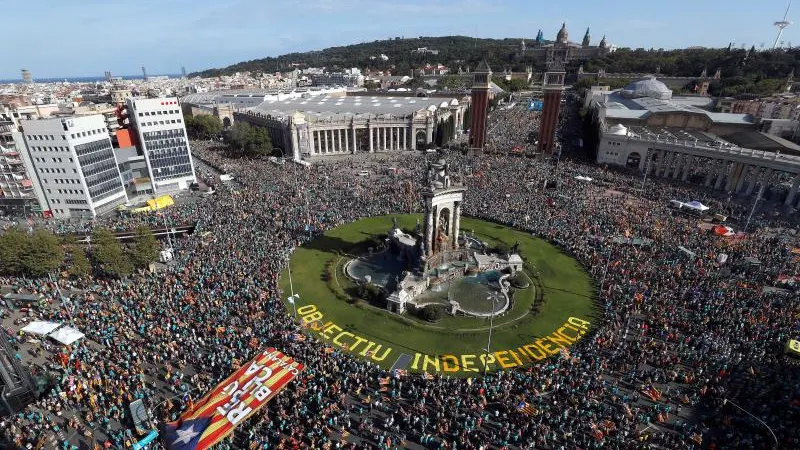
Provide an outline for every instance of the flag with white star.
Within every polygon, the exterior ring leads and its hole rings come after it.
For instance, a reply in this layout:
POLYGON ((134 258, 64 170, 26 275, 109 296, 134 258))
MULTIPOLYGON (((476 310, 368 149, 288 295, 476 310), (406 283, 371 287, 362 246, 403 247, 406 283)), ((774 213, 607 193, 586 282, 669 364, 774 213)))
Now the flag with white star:
POLYGON ((204 431, 209 425, 211 421, 211 417, 204 417, 200 416, 192 419, 179 422, 166 423, 164 426, 164 434, 163 438, 169 450, 194 450, 196 447, 204 431))

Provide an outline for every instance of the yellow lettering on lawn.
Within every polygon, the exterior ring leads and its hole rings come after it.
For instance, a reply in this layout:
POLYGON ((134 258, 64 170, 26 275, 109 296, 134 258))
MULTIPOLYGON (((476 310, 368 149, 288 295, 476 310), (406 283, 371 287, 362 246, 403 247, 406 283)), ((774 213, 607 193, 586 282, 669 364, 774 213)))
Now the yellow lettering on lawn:
POLYGON ((459 359, 454 355, 441 355, 440 357, 443 371, 448 372, 455 372, 459 371, 459 359))

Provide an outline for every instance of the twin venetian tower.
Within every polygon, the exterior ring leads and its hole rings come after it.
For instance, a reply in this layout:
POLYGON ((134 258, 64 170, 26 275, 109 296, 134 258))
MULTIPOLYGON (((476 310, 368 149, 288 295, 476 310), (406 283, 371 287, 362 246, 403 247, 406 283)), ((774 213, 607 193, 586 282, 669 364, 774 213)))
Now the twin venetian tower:
MULTIPOLYGON (((558 123, 561 99, 564 88, 565 71, 562 65, 555 63, 551 63, 543 77, 542 84, 544 96, 544 101, 537 148, 537 154, 541 156, 552 156, 557 148, 557 139, 555 132, 558 123)), ((470 149, 475 152, 480 152, 484 150, 486 141, 486 127, 490 96, 491 70, 484 60, 479 64, 474 73, 471 95, 471 106, 470 149)))

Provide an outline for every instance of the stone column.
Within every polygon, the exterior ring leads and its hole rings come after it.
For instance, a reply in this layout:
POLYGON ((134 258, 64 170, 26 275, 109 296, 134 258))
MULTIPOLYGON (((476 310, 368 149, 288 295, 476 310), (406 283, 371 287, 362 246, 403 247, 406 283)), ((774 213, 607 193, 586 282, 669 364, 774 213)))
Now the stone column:
POLYGON ((369 151, 370 153, 374 153, 373 135, 373 131, 374 131, 371 124, 368 124, 367 129, 369 137, 369 151))
POLYGON ((717 190, 721 189, 726 167, 728 161, 722 160, 718 162, 718 166, 715 173, 716 175, 716 180, 714 184, 714 189, 717 190))
POLYGON ((315 135, 314 137, 315 133, 313 130, 308 130, 309 140, 309 147, 311 155, 315 155, 316 154, 316 150, 315 146, 316 144, 315 135))
POLYGON ((455 202, 453 210, 453 217, 452 222, 453 222, 451 235, 453 240, 453 244, 452 249, 459 249, 458 236, 460 228, 461 202, 455 202))
POLYGON ((728 172, 727 180, 725 186, 725 191, 731 191, 731 190, 734 186, 733 187, 734 178, 739 166, 739 163, 734 161, 731 165, 731 166, 728 172))
POLYGON ((695 160, 694 155, 686 154, 684 161, 683 167, 683 171, 681 181, 686 182, 694 164, 695 160))
POLYGON ((761 177, 760 168, 758 167, 752 167, 752 171, 753 173, 746 189, 745 194, 746 196, 750 196, 753 192, 757 183, 761 177))
POLYGON ((426 144, 431 143, 433 140, 433 126, 432 122, 429 121, 426 125, 426 144))
POLYGON ((408 132, 407 127, 402 127, 401 130, 402 148, 403 150, 407 150, 407 136, 408 132))
POLYGON ((673 179, 677 179, 681 171, 685 164, 685 159, 687 155, 685 154, 677 153, 675 159, 675 167, 673 171, 672 176, 673 179))
POLYGON ((796 175, 793 179, 792 186, 790 190, 784 203, 787 206, 792 206, 796 195, 797 194, 798 186, 800 186, 800 175, 796 175))
POLYGON ((704 186, 706 187, 710 187, 713 180, 714 175, 717 171, 717 168, 718 161, 716 161, 717 164, 712 164, 710 168, 710 169, 706 175, 704 182, 704 186))
POLYGON ((742 188, 743 187, 748 174, 751 168, 751 166, 744 164, 742 164, 742 169, 738 178, 735 189, 734 193, 738 193, 742 188))
POLYGON ((769 188, 771 186, 771 182, 773 173, 773 169, 768 167, 765 171, 761 179, 761 185, 765 187, 764 188, 765 190, 769 188))
POLYGON ((656 168, 654 176, 658 177, 662 176, 665 171, 670 153, 666 151, 662 151, 660 154, 660 161, 656 168))
POLYGON ((344 150, 345 152, 352 153, 350 147, 349 134, 349 130, 345 128, 343 132, 344 134, 344 144, 345 142, 344 150))
POLYGON ((357 153, 358 149, 357 133, 355 125, 353 123, 352 128, 352 140, 353 144, 352 151, 353 154, 357 153))
POLYGON ((673 170, 673 167, 676 163, 678 155, 679 154, 671 150, 664 172, 663 176, 666 177, 670 176, 673 170))
MULTIPOLYGON (((435 206, 430 206, 426 208, 425 240, 427 256, 431 256, 433 252, 432 248, 434 239, 433 237, 435 206)), ((430 201, 427 198, 426 201, 430 201)))
POLYGON ((301 151, 300 153, 299 144, 298 131, 295 125, 292 123, 291 130, 291 139, 292 151, 293 159, 298 160, 300 159, 301 151))
POLYGON ((384 151, 388 149, 387 142, 387 127, 383 126, 385 127, 381 127, 382 132, 381 130, 382 137, 381 142, 382 140, 382 148, 384 151))

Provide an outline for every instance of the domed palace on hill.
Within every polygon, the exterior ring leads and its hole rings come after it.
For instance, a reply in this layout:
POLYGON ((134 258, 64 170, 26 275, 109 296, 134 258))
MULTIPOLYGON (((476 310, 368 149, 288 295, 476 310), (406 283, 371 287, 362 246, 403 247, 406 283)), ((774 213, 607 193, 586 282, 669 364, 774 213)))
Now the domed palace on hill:
POLYGON ((536 60, 543 61, 549 64, 555 63, 564 66, 567 62, 578 60, 580 61, 607 54, 616 50, 606 40, 605 35, 601 40, 597 46, 590 45, 590 38, 589 29, 587 28, 581 43, 570 42, 568 38, 568 33, 565 22, 557 33, 555 41, 546 41, 540 29, 536 38, 532 44, 522 41, 521 46, 522 52, 527 55, 533 55, 536 60))

